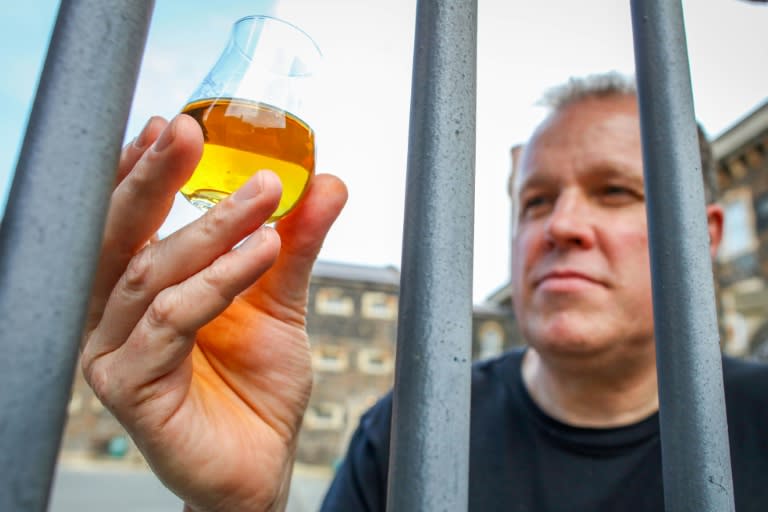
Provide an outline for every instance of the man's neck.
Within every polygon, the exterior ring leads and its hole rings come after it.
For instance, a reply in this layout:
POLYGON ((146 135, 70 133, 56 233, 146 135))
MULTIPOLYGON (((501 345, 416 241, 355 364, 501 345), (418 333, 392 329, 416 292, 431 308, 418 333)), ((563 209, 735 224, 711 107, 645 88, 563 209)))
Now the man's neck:
POLYGON ((654 351, 650 349, 650 356, 635 358, 632 365, 620 364, 616 361, 585 365, 583 360, 570 362, 565 358, 545 358, 532 347, 525 352, 522 369, 524 383, 535 403, 546 413, 558 420, 573 426, 604 428, 627 425, 640 421, 658 410, 658 395, 654 351))

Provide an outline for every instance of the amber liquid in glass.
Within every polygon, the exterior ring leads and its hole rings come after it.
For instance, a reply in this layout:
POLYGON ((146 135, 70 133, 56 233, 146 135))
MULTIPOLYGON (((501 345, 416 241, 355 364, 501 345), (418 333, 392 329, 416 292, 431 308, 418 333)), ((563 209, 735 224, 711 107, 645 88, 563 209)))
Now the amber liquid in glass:
POLYGON ((204 146, 202 158, 189 181, 182 186, 181 192, 192 204, 202 209, 208 209, 240 187, 245 181, 259 170, 268 169, 276 173, 280 178, 283 189, 279 205, 268 222, 275 221, 289 212, 301 198, 314 171, 315 161, 314 133, 307 124, 291 114, 275 107, 261 103, 228 98, 198 100, 189 104, 182 110, 200 124, 204 137, 204 146))

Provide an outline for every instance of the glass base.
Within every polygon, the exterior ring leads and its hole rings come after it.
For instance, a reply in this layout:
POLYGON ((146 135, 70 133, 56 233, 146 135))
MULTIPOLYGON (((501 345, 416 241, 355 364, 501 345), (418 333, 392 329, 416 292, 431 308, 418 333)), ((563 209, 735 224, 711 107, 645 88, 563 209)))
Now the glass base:
POLYGON ((219 202, 227 197, 229 194, 219 191, 202 189, 204 190, 198 190, 189 195, 184 195, 186 198, 192 205, 201 210, 206 211, 213 207, 219 202))

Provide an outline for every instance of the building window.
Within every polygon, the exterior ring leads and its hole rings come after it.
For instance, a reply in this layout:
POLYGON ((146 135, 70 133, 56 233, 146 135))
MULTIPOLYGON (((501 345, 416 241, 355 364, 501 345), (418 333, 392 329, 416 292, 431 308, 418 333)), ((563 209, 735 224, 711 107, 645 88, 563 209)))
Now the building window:
POLYGON ((755 233, 755 224, 751 193, 747 188, 730 192, 726 195, 723 201, 725 213, 722 243, 717 257, 722 261, 729 261, 739 256, 757 249, 758 243, 755 233))
POLYGON ((727 163, 728 170, 731 175, 736 179, 740 179, 744 177, 747 172, 747 168, 743 161, 737 158, 735 158, 727 163))
POLYGON ((309 430, 341 430, 344 426, 344 408, 342 405, 330 402, 320 402, 322 403, 313 404, 308 407, 305 414, 303 426, 309 430))
POLYGON ((394 365, 394 361, 391 352, 383 349, 372 347, 360 349, 357 356, 357 365, 359 370, 363 373, 374 375, 386 375, 392 372, 394 365))
POLYGON ((315 309, 318 314, 342 316, 352 316, 354 313, 354 301, 352 297, 345 294, 343 289, 339 288, 322 288, 317 290, 315 297, 315 309))
POLYGON ((504 332, 502 327, 498 322, 492 321, 487 321, 480 326, 479 333, 479 344, 480 348, 478 357, 481 359, 491 358, 497 356, 502 352, 504 339, 504 332))
POLYGON ((362 297, 362 315, 367 318, 391 320, 395 318, 397 314, 397 297, 391 294, 380 292, 365 292, 362 297))
POLYGON ((333 345, 321 345, 312 348, 312 365, 314 370, 328 372, 344 372, 348 367, 348 353, 344 348, 333 345))
POLYGON ((768 193, 763 193, 755 199, 754 207, 756 219, 756 223, 757 231, 761 234, 768 230, 768 193))

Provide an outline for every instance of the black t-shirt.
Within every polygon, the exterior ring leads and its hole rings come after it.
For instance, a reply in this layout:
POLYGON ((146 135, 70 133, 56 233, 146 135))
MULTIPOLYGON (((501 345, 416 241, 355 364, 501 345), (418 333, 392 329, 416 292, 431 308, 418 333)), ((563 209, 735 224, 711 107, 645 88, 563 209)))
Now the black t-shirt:
MULTIPOLYGON (((524 386, 521 374, 522 350, 515 350, 495 359, 474 364, 472 375, 472 393, 469 490, 469 510, 473 512, 609 512, 658 512, 664 510, 658 413, 630 426, 614 428, 584 428, 567 425, 548 416, 534 403, 524 386)), ((723 364, 736 508, 737 512, 768 512, 768 367, 724 357, 723 364)), ((387 395, 363 416, 350 444, 349 450, 329 490, 321 509, 325 512, 385 512, 391 407, 391 395, 387 395)))

